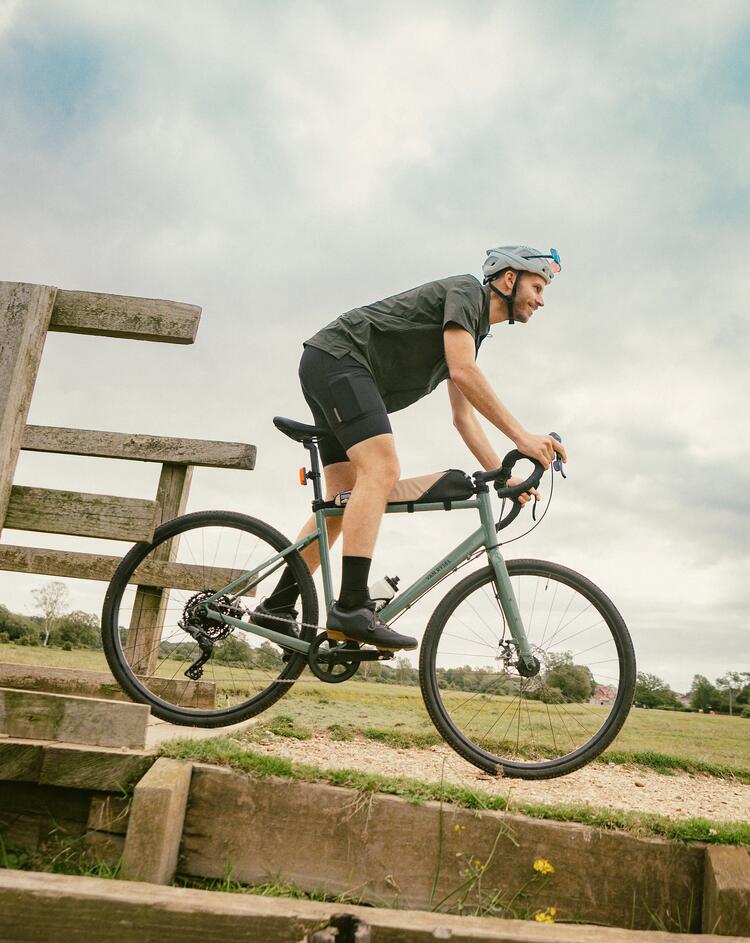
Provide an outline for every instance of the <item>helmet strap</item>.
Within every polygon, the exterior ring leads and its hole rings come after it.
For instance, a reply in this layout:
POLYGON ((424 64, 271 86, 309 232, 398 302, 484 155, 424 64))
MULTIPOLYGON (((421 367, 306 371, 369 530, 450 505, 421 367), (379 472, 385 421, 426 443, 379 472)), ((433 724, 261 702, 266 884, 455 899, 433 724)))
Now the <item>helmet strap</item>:
POLYGON ((515 324, 514 311, 514 305, 518 284, 520 280, 520 274, 517 271, 512 290, 510 294, 503 293, 491 282, 489 282, 489 287, 492 292, 503 300, 506 304, 509 317, 507 322, 511 325, 515 324))

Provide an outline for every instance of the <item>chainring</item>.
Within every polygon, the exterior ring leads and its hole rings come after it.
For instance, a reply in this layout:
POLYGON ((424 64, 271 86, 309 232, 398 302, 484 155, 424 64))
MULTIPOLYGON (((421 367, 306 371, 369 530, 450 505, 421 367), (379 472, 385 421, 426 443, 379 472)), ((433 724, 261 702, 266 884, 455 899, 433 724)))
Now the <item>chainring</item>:
POLYGON ((308 666, 315 677, 327 683, 341 683, 352 677, 359 668, 360 662, 356 660, 346 660, 346 651, 359 652, 361 647, 355 642, 338 643, 331 641, 324 632, 318 634, 310 646, 307 658, 308 666))

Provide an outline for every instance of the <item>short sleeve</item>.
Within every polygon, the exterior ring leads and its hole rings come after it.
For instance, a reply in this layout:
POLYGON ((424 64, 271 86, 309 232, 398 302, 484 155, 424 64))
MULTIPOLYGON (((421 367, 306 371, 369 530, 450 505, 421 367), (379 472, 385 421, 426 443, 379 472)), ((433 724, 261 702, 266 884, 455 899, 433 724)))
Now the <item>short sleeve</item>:
POLYGON ((464 329, 474 337, 475 341, 479 339, 481 315, 481 304, 477 291, 478 285, 474 279, 462 278, 455 281, 448 289, 445 300, 443 323, 443 330, 450 325, 454 324, 464 329))

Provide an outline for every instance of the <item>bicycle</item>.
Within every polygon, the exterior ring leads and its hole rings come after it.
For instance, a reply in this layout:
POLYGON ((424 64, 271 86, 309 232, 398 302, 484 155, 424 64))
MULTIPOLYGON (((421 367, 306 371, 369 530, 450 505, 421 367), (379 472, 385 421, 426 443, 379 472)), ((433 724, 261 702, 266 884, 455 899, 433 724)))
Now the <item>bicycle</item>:
MULTIPOLYGON (((633 699, 636 672, 634 651, 625 623, 610 599, 585 577, 559 564, 527 559, 504 561, 497 535, 520 514, 519 495, 538 485, 545 470, 539 462, 523 484, 506 485, 515 463, 525 457, 515 450, 507 454, 500 469, 466 476, 467 495, 459 499, 388 504, 386 513, 477 509, 481 526, 380 610, 380 617, 390 623, 438 583, 484 553, 489 563, 471 572, 451 588, 430 616, 419 656, 420 687, 428 714, 443 738, 464 758, 487 773, 523 778, 547 778, 569 773, 588 763, 611 743, 625 722, 633 699), (489 485, 511 509, 495 523, 489 485), (590 703, 595 689, 604 703, 590 703)), ((318 539, 326 606, 334 596, 325 519, 344 512, 340 502, 323 500, 317 438, 324 430, 276 416, 275 427, 308 450, 311 470, 300 469, 300 483, 312 482, 317 530, 294 543, 260 520, 236 512, 208 511, 185 514, 158 527, 152 542, 135 544, 116 569, 105 597, 102 619, 103 648, 114 676, 131 699, 148 704, 155 716, 181 725, 215 727, 236 723, 260 713, 284 696, 307 666, 316 682, 340 683, 352 677, 363 662, 391 659, 394 653, 331 640, 318 625, 318 602, 314 581, 299 551, 318 539), (291 568, 302 603, 298 638, 252 624, 248 597, 270 591, 283 566, 291 568)), ((556 459, 552 474, 563 470, 556 459)))

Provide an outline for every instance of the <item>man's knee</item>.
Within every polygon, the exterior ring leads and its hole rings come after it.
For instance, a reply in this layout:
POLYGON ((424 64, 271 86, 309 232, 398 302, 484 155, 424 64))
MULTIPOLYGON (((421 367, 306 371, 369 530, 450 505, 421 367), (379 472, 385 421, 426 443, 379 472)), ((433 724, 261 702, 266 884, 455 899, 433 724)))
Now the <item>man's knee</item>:
POLYGON ((324 467, 326 500, 330 500, 337 494, 344 491, 351 491, 356 481, 357 475, 356 469, 352 462, 348 461, 333 464, 324 467))
POLYGON ((374 485, 388 493, 400 478, 400 466, 397 456, 391 458, 382 457, 372 461, 367 467, 360 470, 357 477, 357 481, 367 482, 370 486, 374 485))

